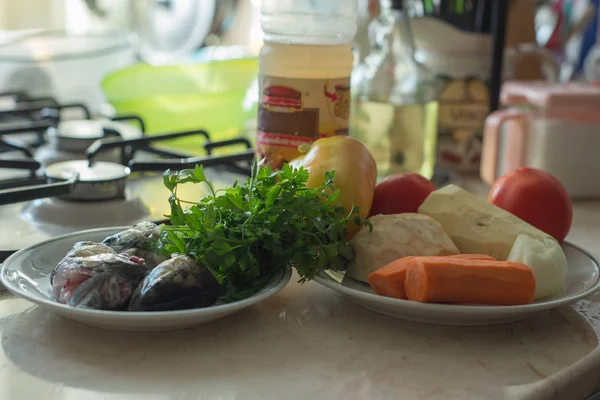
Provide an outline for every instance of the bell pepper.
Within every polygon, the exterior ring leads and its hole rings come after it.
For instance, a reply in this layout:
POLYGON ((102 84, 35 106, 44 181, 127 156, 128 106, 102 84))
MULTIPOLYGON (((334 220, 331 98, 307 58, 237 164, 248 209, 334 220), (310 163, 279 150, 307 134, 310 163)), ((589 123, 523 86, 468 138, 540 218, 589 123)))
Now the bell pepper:
MULTIPOLYGON (((335 171, 334 187, 340 191, 338 199, 340 203, 349 213, 353 205, 359 206, 359 216, 365 220, 369 214, 373 199, 377 176, 376 162, 365 146, 357 140, 347 136, 332 136, 318 139, 312 144, 306 153, 291 161, 290 165, 297 168, 302 166, 308 170, 310 176, 306 187, 315 188, 321 185, 325 179, 325 171, 335 171)), ((354 222, 349 222, 347 229, 351 238, 360 228, 354 222)))

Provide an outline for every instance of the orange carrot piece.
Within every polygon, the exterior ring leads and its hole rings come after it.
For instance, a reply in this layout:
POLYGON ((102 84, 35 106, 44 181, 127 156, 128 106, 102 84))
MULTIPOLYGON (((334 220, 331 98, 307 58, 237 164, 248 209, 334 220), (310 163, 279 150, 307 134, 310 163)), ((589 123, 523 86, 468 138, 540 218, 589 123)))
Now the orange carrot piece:
POLYGON ((401 299, 407 299, 404 284, 406 276, 406 270, 409 262, 417 257, 412 256, 401 258, 390 263, 368 275, 368 280, 371 287, 377 295, 401 299))
POLYGON ((497 259, 489 255, 485 254, 455 254, 457 255, 452 255, 444 256, 442 257, 449 258, 455 258, 469 260, 480 260, 497 261, 497 259))
POLYGON ((532 270, 524 264, 519 262, 453 259, 436 257, 421 257, 411 261, 406 273, 405 288, 407 296, 410 300, 422 302, 453 303, 466 303, 490 305, 516 305, 533 303, 536 285, 532 270))
MULTIPOLYGON (((405 284, 406 272, 409 262, 419 257, 410 256, 404 257, 392 262, 368 275, 368 280, 371 287, 377 295, 401 299, 406 299, 405 284)), ((444 258, 476 260, 486 260, 495 261, 496 259, 488 255, 472 254, 459 254, 448 256, 440 256, 440 258, 444 258)))

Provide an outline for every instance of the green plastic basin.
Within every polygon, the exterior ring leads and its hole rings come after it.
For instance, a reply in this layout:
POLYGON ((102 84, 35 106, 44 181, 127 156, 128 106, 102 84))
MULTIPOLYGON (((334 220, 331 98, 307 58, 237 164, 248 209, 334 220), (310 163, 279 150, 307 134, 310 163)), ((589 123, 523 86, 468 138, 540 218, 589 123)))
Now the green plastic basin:
MULTIPOLYGON (((212 140, 222 140, 239 136, 243 131, 248 119, 255 118, 256 108, 244 109, 244 98, 258 72, 258 60, 254 58, 239 59, 172 66, 155 66, 140 64, 110 73, 102 81, 101 86, 108 102, 114 107, 118 115, 131 114, 140 116, 144 120, 148 135, 199 129, 205 129, 210 135, 212 140)), ((203 137, 191 137, 169 141, 167 146, 197 154, 202 154, 203 137)))

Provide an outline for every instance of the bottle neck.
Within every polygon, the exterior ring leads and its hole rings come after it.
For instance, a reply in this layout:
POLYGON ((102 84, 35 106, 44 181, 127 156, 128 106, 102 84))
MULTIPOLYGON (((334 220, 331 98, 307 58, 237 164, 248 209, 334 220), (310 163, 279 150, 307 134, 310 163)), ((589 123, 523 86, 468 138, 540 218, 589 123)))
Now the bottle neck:
POLYGON ((385 12, 389 25, 390 32, 389 30, 386 40, 388 49, 395 52, 400 52, 414 61, 415 45, 411 27, 410 20, 407 16, 405 11, 397 9, 390 9, 385 12))
POLYGON ((394 19, 394 23, 395 27, 394 30, 400 34, 402 43, 406 46, 411 55, 414 60, 414 55, 416 51, 416 48, 410 20, 405 11, 395 9, 391 11, 394 19))
POLYGON ((411 26, 411 20, 406 10, 387 7, 382 9, 381 15, 371 26, 372 49, 365 61, 364 73, 361 82, 360 95, 370 98, 383 98, 395 103, 418 102, 435 97, 435 80, 430 71, 415 59, 416 47, 411 26))

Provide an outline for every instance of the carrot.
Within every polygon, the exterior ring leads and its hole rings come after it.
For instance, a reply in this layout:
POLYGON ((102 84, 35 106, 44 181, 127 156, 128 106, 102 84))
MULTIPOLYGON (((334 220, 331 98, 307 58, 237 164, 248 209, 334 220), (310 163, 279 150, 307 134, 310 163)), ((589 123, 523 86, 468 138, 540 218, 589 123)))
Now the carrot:
POLYGON ((485 254, 455 254, 457 255, 452 255, 444 256, 444 258, 455 258, 468 260, 497 261, 497 259, 489 255, 485 254))
MULTIPOLYGON (((405 287, 406 272, 409 262, 420 257, 411 256, 404 257, 392 262, 368 275, 368 280, 372 289, 379 295, 401 299, 406 299, 405 287)), ((480 260, 488 260, 495 261, 496 259, 488 255, 480 254, 456 254, 458 255, 444 256, 440 258, 480 260)))
POLYGON ((532 270, 524 264, 518 262, 479 260, 467 260, 444 258, 420 257, 411 261, 406 274, 405 287, 406 295, 410 300, 422 302, 467 303, 491 305, 516 305, 533 303, 536 285, 532 270))

